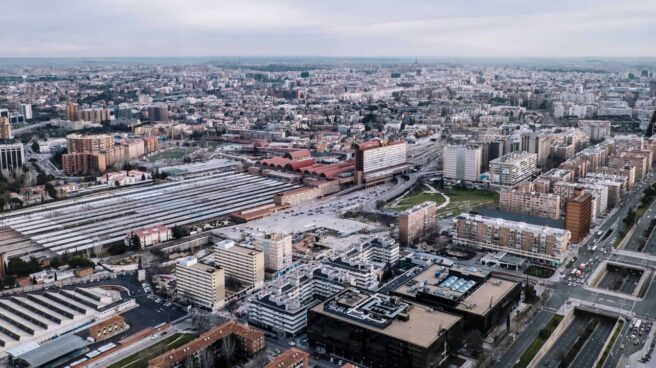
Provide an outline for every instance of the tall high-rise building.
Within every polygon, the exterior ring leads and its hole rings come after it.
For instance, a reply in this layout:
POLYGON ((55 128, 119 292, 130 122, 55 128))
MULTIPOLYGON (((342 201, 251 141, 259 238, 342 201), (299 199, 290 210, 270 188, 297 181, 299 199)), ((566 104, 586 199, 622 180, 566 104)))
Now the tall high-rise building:
POLYGON ((393 142, 375 140, 355 145, 356 171, 356 180, 360 183, 371 183, 388 179, 395 174, 406 171, 408 168, 407 162, 408 152, 407 143, 400 141, 393 142))
POLYGON ((537 156, 537 166, 542 167, 546 162, 549 156, 551 143, 548 137, 544 135, 530 132, 531 133, 523 133, 521 136, 521 143, 520 150, 531 153, 535 153, 537 156))
POLYGON ((150 106, 148 109, 148 119, 153 122, 162 122, 169 121, 168 108, 168 106, 164 105, 160 105, 156 106, 150 106))
POLYGON ((571 232, 573 242, 578 242, 585 238, 585 237, 590 231, 592 215, 592 197, 589 193, 585 192, 583 188, 576 188, 572 197, 567 199, 565 215, 565 228, 571 232))
POLYGON ((225 277, 237 280, 244 286, 253 286, 257 288, 261 287, 264 282, 264 254, 260 251, 235 245, 234 241, 228 240, 223 240, 215 245, 214 250, 214 262, 219 266, 225 270, 225 277))
POLYGON ((11 124, 9 118, 5 117, 0 117, 0 139, 3 140, 7 140, 13 138, 11 124))
POLYGON ((433 232, 436 228, 436 204, 432 201, 426 201, 400 213, 399 218, 399 240, 402 244, 407 245, 412 243, 416 240, 433 232))
POLYGON ((19 109, 20 114, 22 114, 26 120, 29 120, 33 118, 33 115, 32 108, 31 104, 20 104, 19 109))
POLYGON ((224 270, 218 267, 207 264, 199 263, 196 257, 190 256, 179 260, 175 267, 176 283, 176 290, 178 297, 197 306, 213 310, 223 307, 225 296, 224 270))
POLYGON ((256 249, 263 252, 266 271, 267 270, 275 272, 285 269, 292 265, 292 236, 290 235, 278 233, 268 233, 256 238, 255 241, 256 249))
POLYGON ((77 121, 79 120, 78 111, 79 107, 77 103, 70 102, 66 102, 66 119, 70 121, 77 121))
POLYGON ((478 145, 449 145, 444 148, 443 155, 443 162, 444 178, 452 180, 461 180, 473 182, 480 180, 482 161, 482 148, 478 145))

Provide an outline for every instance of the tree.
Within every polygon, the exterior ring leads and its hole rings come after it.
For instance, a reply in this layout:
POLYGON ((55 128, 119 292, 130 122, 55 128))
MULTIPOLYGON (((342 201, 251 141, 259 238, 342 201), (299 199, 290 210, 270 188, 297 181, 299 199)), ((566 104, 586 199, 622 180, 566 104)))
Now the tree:
POLYGON ((186 228, 176 225, 174 225, 172 229, 172 234, 175 239, 179 239, 183 237, 187 236, 191 233, 186 228))
POLYGON ((227 367, 231 367, 231 361, 236 349, 236 342, 233 334, 228 334, 222 341, 222 349, 221 353, 225 358, 227 367))
POLYGON ((483 338, 481 333, 478 329, 474 329, 470 331, 465 335, 465 344, 468 349, 472 352, 476 354, 480 354, 483 349, 483 338))
POLYGON ((45 184, 45 188, 48 194, 52 199, 56 199, 58 198, 57 191, 54 186, 50 183, 49 182, 45 184))
POLYGON ((198 362, 201 368, 202 367, 214 367, 215 365, 215 359, 213 350, 211 346, 205 348, 198 352, 198 362))
POLYGON ((32 151, 36 153, 40 153, 40 147, 39 143, 35 140, 33 140, 31 147, 32 151))
POLYGON ((141 248, 141 240, 137 234, 135 233, 134 232, 130 238, 130 247, 132 250, 136 250, 141 248))
POLYGON ((385 201, 383 200, 377 200, 375 204, 377 209, 382 209, 385 205, 385 201))

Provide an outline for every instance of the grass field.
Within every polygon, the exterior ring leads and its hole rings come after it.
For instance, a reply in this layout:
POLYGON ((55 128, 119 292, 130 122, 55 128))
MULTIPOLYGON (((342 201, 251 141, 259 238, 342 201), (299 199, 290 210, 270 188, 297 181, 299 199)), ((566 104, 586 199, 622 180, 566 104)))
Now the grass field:
POLYGON ((527 367, 541 348, 551 335, 556 328, 560 323, 564 316, 555 314, 547 324, 543 330, 545 332, 538 335, 524 352, 520 358, 519 362, 513 366, 515 368, 523 368, 527 367))
MULTIPOLYGON (((453 215, 487 206, 492 206, 497 203, 499 196, 497 192, 490 190, 474 190, 452 189, 437 189, 450 198, 450 203, 445 207, 437 210, 436 215, 439 217, 445 217, 450 213, 453 215)), ((413 206, 430 200, 435 202, 438 207, 446 201, 440 193, 425 193, 430 189, 425 186, 417 186, 405 196, 395 205, 390 205, 391 208, 401 211, 405 210, 413 206)))
POLYGON ((148 158, 150 162, 155 162, 161 160, 180 160, 185 157, 185 155, 191 154, 191 153, 195 152, 197 148, 193 147, 176 147, 156 154, 148 158))
POLYGON ((436 202, 437 207, 438 206, 446 201, 443 196, 437 193, 424 193, 430 189, 425 186, 417 186, 401 200, 392 208, 402 211, 424 202, 427 201, 432 201, 436 202))
POLYGON ((447 217, 450 212, 452 216, 464 212, 479 209, 477 208, 494 206, 498 201, 499 193, 491 190, 474 190, 452 189, 450 190, 446 190, 445 193, 450 199, 449 205, 437 211, 437 217, 447 217))
POLYGON ((159 355, 168 350, 181 346, 195 338, 192 334, 175 334, 155 344, 112 365, 108 368, 146 368, 149 360, 159 355))

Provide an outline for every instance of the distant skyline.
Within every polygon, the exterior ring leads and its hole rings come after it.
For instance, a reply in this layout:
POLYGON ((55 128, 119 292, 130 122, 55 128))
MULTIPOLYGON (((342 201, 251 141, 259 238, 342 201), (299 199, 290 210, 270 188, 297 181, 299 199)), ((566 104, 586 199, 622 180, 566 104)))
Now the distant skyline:
POLYGON ((3 21, 0 36, 0 57, 99 57, 288 56, 446 58, 452 57, 541 58, 592 57, 656 57, 656 2, 635 0, 611 1, 572 0, 442 1, 260 1, 174 0, 70 0, 64 1, 0 0, 3 21))

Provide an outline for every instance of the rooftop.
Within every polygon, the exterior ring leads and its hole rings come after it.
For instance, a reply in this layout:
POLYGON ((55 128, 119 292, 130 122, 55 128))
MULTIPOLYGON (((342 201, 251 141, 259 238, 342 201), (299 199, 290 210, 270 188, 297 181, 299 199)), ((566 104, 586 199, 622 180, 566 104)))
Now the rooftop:
POLYGON ((461 320, 459 316, 437 311, 425 306, 403 301, 400 298, 349 288, 330 299, 314 307, 311 311, 321 314, 368 329, 417 346, 427 347, 433 344, 440 336, 440 330, 449 330, 461 320))

